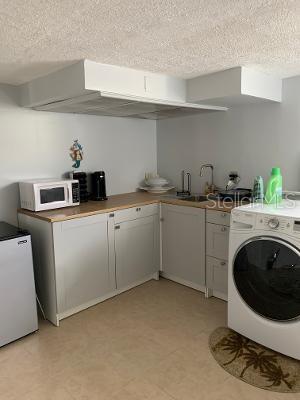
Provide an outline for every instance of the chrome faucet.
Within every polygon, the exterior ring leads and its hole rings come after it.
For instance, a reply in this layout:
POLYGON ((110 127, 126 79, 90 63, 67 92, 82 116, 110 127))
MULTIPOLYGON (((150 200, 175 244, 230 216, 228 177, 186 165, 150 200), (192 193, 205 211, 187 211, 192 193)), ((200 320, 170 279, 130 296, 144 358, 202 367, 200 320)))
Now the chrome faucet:
POLYGON ((203 177, 203 173, 204 169, 209 168, 211 169, 211 186, 214 186, 213 173, 214 168, 212 164, 203 164, 200 169, 200 177, 203 177))

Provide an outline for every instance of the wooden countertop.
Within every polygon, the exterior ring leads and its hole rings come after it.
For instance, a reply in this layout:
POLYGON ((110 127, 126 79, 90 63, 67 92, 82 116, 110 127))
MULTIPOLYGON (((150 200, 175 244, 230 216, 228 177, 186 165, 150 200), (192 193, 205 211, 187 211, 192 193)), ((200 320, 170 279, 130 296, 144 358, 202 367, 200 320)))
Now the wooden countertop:
POLYGON ((154 195, 144 192, 135 192, 131 193, 115 195, 110 196, 107 201, 89 201, 78 206, 45 211, 35 212, 23 209, 18 209, 18 213, 28 215, 51 223, 89 216, 102 213, 107 213, 128 208, 141 206, 149 204, 162 203, 208 209, 226 212, 231 212, 231 210, 240 204, 228 203, 224 203, 221 201, 213 201, 195 202, 183 200, 173 197, 172 194, 166 195, 154 195))

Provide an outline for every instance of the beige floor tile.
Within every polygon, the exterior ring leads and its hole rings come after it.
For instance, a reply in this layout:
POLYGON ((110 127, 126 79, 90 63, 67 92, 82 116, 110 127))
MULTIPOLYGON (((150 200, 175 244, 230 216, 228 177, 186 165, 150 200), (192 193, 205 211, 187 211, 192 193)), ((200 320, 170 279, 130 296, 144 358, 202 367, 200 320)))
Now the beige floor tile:
POLYGON ((226 325, 226 303, 215 298, 205 299, 202 293, 163 279, 158 282, 152 281, 64 320, 58 329, 45 321, 41 321, 39 332, 0 349, 0 400, 111 400, 143 400, 186 400, 219 400, 257 400, 293 400, 300 399, 300 394, 279 394, 258 389, 242 382, 225 372, 212 357, 208 345, 209 335, 215 327, 226 325))
POLYGON ((37 388, 27 393, 23 396, 22 395, 22 400, 74 400, 74 397, 69 394, 66 389, 65 389, 61 387, 55 387, 57 386, 52 387, 41 385, 40 384, 37 388))
POLYGON ((143 380, 133 380, 120 391, 115 395, 113 396, 112 400, 172 400, 172 397, 171 397, 163 391, 157 387, 143 380))
POLYGON ((65 376, 63 384, 69 394, 77 400, 102 400, 111 398, 116 393, 122 389, 129 381, 129 380, 120 375, 116 370, 108 365, 104 362, 91 362, 87 361, 76 368, 69 377, 65 376))
POLYGON ((286 393, 280 393, 257 388, 239 380, 237 378, 230 376, 230 378, 222 385, 218 389, 216 393, 217 398, 221 400, 223 394, 227 400, 239 400, 241 399, 246 400, 300 400, 300 394, 286 393))
POLYGON ((218 366, 211 356, 209 350, 207 350, 207 335, 204 335, 200 344, 200 349, 196 352, 191 351, 187 348, 182 348, 173 353, 163 360, 155 369, 151 369, 148 373, 146 379, 151 383, 158 386, 176 399, 198 399, 200 395, 205 396, 209 387, 216 392, 218 386, 222 385, 230 376, 223 369, 218 366), (202 347, 203 352, 200 351, 202 347))

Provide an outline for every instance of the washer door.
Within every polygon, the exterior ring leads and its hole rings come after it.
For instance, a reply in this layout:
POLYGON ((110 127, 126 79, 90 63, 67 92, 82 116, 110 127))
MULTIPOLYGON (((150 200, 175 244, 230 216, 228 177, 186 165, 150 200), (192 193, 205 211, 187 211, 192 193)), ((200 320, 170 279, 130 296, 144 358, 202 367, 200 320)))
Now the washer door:
POLYGON ((289 321, 300 317, 300 254, 298 250, 288 243, 273 237, 258 237, 245 242, 239 249, 236 254, 233 265, 233 276, 236 287, 241 297, 251 309, 260 315, 273 320, 282 321, 289 321))

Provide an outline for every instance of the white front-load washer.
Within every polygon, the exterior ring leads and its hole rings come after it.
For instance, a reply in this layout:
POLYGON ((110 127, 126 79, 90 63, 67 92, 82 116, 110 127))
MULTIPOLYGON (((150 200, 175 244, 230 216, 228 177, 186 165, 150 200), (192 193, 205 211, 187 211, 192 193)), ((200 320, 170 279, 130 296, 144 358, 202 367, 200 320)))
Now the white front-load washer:
POLYGON ((229 250, 228 291, 228 326, 236 331, 258 343, 277 351, 300 360, 300 202, 285 201, 279 206, 252 204, 235 208, 231 214, 229 250))

